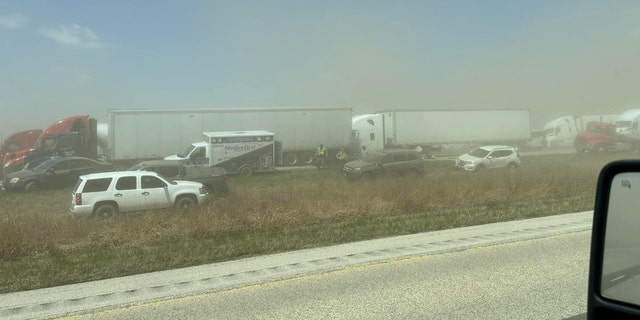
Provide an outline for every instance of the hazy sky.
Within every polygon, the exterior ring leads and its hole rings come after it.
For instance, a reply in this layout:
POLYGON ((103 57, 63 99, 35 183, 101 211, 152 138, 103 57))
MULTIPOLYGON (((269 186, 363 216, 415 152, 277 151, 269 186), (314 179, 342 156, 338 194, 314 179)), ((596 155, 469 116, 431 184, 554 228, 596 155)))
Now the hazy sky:
POLYGON ((557 116, 582 113, 618 113, 640 105, 640 1, 563 0, 505 1, 480 0, 402 1, 299 0, 169 1, 7 1, 0 3, 0 138, 14 131, 45 127, 58 119, 77 114, 90 114, 105 122, 108 109, 139 108, 194 108, 351 106, 356 114, 391 108, 531 108, 534 129, 557 116))

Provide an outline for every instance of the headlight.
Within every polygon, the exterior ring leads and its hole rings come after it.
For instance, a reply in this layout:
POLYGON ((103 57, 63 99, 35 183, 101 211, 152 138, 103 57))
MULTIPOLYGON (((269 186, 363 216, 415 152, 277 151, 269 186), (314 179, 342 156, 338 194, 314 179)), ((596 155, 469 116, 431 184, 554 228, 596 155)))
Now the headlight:
POLYGON ((21 178, 16 177, 11 179, 10 180, 9 182, 13 184, 17 183, 20 179, 21 178))
POLYGON ((362 171, 362 169, 358 167, 357 167, 353 169, 354 172, 358 172, 362 171))

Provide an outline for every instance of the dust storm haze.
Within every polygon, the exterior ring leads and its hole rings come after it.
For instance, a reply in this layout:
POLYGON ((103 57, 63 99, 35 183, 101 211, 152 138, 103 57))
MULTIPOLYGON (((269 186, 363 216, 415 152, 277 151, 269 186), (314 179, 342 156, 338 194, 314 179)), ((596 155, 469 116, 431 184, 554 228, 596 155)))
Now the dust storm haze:
MULTIPOLYGON (((635 84, 640 83, 640 22, 640 3, 635 1, 537 1, 513 3, 509 1, 461 1, 406 2, 402 5, 373 1, 281 2, 277 5, 251 1, 217 2, 204 1, 182 4, 177 9, 175 3, 155 3, 152 11, 142 4, 108 3, 96 4, 107 8, 75 8, 77 16, 63 18, 90 37, 91 42, 80 47, 82 34, 55 43, 42 36, 45 18, 32 14, 25 8, 14 8, 24 18, 22 27, 8 24, 7 16, 0 10, 0 37, 12 48, 0 54, 0 61, 8 72, 1 76, 0 138, 19 130, 42 128, 59 119, 76 114, 91 114, 104 123, 108 109, 171 108, 351 107, 358 114, 393 108, 471 109, 524 108, 531 110, 532 129, 540 129, 546 121, 565 115, 615 113, 640 106, 640 93, 635 84), (98 9, 131 12, 118 20, 78 18, 99 13, 98 9), (41 42, 27 47, 27 40, 41 42)), ((61 27, 53 30, 59 33, 70 29, 61 27)))

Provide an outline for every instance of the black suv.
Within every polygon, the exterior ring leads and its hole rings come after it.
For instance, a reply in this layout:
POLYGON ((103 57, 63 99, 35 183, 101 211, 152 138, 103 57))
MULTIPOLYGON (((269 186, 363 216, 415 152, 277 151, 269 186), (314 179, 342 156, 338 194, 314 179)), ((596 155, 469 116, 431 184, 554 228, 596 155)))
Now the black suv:
POLYGON ((228 193, 227 177, 227 173, 223 168, 217 167, 211 167, 199 165, 189 165, 177 160, 153 160, 149 161, 143 161, 136 164, 127 170, 134 171, 152 171, 157 173, 168 179, 177 180, 182 180, 198 182, 202 183, 210 193, 217 195, 222 195, 228 193))
POLYGON ((365 155, 362 159, 356 160, 346 163, 343 167, 343 174, 346 178, 351 180, 368 179, 373 179, 379 176, 386 175, 405 175, 409 174, 416 175, 420 175, 424 173, 424 161, 419 154, 414 150, 381 150, 371 152, 365 155))

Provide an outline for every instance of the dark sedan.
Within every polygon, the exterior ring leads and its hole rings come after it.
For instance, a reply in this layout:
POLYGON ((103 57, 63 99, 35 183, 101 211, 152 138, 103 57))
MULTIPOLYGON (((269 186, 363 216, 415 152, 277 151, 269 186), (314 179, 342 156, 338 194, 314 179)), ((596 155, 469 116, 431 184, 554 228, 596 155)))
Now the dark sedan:
POLYGON ((58 189, 73 186, 81 175, 99 172, 112 171, 114 166, 110 163, 97 161, 87 158, 73 157, 54 157, 47 160, 35 167, 11 173, 4 177, 3 185, 6 191, 29 192, 41 189, 58 189))

